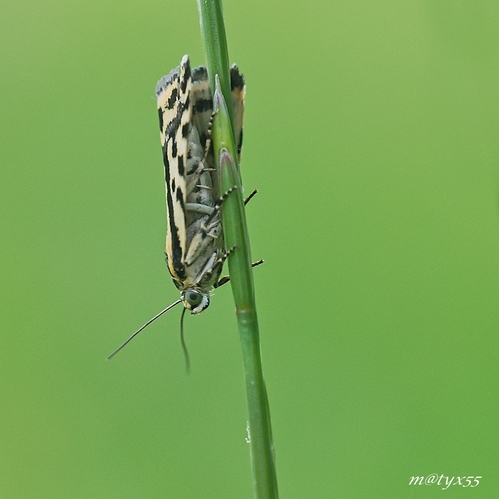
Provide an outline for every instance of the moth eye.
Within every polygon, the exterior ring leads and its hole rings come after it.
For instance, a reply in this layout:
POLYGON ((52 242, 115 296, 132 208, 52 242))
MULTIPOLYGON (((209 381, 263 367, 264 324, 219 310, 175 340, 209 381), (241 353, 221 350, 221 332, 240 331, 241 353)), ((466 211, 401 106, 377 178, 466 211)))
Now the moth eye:
POLYGON ((185 298, 191 307, 195 307, 201 303, 202 299, 202 294, 196 291, 192 290, 188 290, 185 294, 185 298))

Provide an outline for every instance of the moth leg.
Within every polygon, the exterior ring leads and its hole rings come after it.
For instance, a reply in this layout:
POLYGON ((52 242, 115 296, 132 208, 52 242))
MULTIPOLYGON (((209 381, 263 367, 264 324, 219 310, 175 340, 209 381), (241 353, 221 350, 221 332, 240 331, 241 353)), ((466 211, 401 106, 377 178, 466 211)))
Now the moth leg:
MULTIPOLYGON (((224 197, 217 201, 214 206, 208 206, 202 203, 186 203, 185 207, 187 212, 192 213, 196 213, 201 216, 192 226, 189 230, 194 230, 193 234, 186 253, 185 262, 186 266, 192 265, 209 247, 213 245, 216 240, 221 237, 222 228, 220 218, 220 207, 224 197)), ((216 267, 216 262, 212 262, 211 266, 216 267)))
POLYGON ((257 188, 256 190, 255 188, 251 193, 244 201, 244 205, 246 205, 258 192, 257 188))
POLYGON ((237 187, 239 186, 235 185, 223 193, 221 197, 217 202, 217 205, 221 206, 223 202, 231 193, 237 189, 239 188, 237 187))
POLYGON ((199 189, 204 189, 212 191, 214 189, 210 186, 200 184, 196 184, 195 187, 199 189))
MULTIPOLYGON (((205 223, 207 227, 220 212, 220 208, 225 200, 234 190, 238 188, 237 186, 233 186, 222 194, 222 196, 216 201, 214 206, 210 206, 203 201, 203 194, 197 194, 201 197, 198 202, 190 202, 186 203, 186 210, 209 216, 205 223)), ((202 173, 197 179, 196 177, 195 182, 189 183, 188 190, 188 194, 194 193, 194 188, 206 192, 206 193, 213 192, 213 187, 209 185, 208 178, 203 179, 204 175, 202 173)), ((203 173, 211 169, 207 168, 203 165, 203 173)), ((255 194, 251 193, 250 198, 255 194)))
POLYGON ((209 206, 199 203, 186 203, 185 206, 185 210, 190 212, 194 212, 199 214, 211 216, 213 214, 214 208, 214 207, 209 206))
MULTIPOLYGON (((238 188, 237 184, 223 193, 221 198, 220 199, 216 204, 221 206, 223 202, 234 190, 238 189, 238 188)), ((254 189, 251 193, 244 201, 244 205, 245 205, 258 193, 258 189, 254 189)))
MULTIPOLYGON (((228 256, 237 248, 234 246, 217 257, 216 252, 211 257, 217 259, 209 263, 200 276, 197 280, 196 285, 201 286, 205 283, 212 281, 215 274, 217 280, 224 263, 228 256)), ((216 282, 211 285, 216 288, 216 282)))
POLYGON ((229 189, 223 193, 220 199, 216 201, 215 205, 213 208, 209 208, 212 210, 209 217, 206 221, 206 225, 209 225, 212 221, 215 216, 220 213, 220 210, 222 205, 225 200, 230 194, 231 193, 239 187, 235 186, 234 186, 229 189))
POLYGON ((217 259, 209 273, 213 273, 217 266, 223 266, 224 263, 230 255, 236 248, 235 244, 227 251, 226 251, 217 259))
POLYGON ((205 153, 204 151, 205 157, 209 155, 208 154, 212 144, 212 133, 214 117, 215 117, 216 113, 217 112, 213 111, 210 117, 206 134, 206 138, 205 153))
MULTIPOLYGON (((212 210, 209 216, 203 222, 200 226, 198 232, 192 240, 185 261, 187 266, 191 265, 207 246, 208 242, 208 238, 216 239, 220 236, 218 229, 220 225, 219 213, 224 201, 228 198, 230 194, 238 188, 236 185, 224 192, 213 208, 209 208, 203 205, 197 205, 189 203, 186 204, 186 209, 200 213, 207 214, 210 209, 212 210)), ((226 259, 235 248, 231 248, 228 252, 224 253, 220 259, 213 264, 211 273, 207 273, 205 277, 209 278, 213 274, 215 270, 221 271, 221 267, 226 259)), ((257 192, 255 189, 250 195, 247 200, 248 202, 257 192)))
POLYGON ((204 150, 201 144, 199 134, 197 128, 193 126, 190 131, 188 138, 187 137, 188 143, 187 165, 186 173, 188 177, 195 173, 199 173, 203 170, 204 166, 204 161, 205 157, 204 150))
MULTIPOLYGON (((225 284, 230 281, 230 276, 223 276, 214 286, 214 288, 217 288, 225 284)), ((257 261, 253 263, 252 262, 252 267, 255 267, 259 265, 264 263, 264 261, 265 260, 261 259, 257 261)))
MULTIPOLYGON (((185 208, 187 212, 193 212, 202 215, 206 215, 200 222, 186 252, 185 263, 186 266, 191 266, 212 242, 220 237, 221 231, 220 211, 224 201, 233 191, 237 189, 236 185, 229 189, 215 202, 215 206, 208 206, 202 203, 186 203, 185 208)), ((214 269, 221 271, 221 267, 230 252, 220 261, 213 262, 212 267, 213 271, 208 270, 199 280, 209 279, 214 273, 214 269)))
POLYGON ((188 172, 187 179, 187 198, 194 192, 196 188, 199 188, 199 183, 211 188, 211 183, 209 173, 204 174, 207 170, 205 163, 203 159, 191 159, 192 169, 188 172), (207 174, 208 178, 205 178, 207 174))
MULTIPOLYGON (((208 222, 209 217, 210 219, 211 211, 208 216, 201 220, 196 225, 196 230, 188 247, 185 259, 185 265, 190 266, 202 256, 206 257, 206 251, 212 253, 215 248, 213 245, 217 246, 216 242, 221 236, 221 231, 222 229, 219 217, 212 219, 208 222)), ((212 258, 208 268, 216 264, 212 258)))

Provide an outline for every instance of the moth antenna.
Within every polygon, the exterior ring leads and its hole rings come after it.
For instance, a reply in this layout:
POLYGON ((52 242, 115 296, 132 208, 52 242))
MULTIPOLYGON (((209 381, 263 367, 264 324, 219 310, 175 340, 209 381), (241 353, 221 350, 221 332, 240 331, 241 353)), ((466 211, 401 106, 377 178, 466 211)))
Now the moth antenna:
POLYGON ((190 370, 190 360, 188 351, 187 346, 185 341, 183 323, 184 325, 184 319, 185 313, 187 309, 185 307, 181 315, 180 324, 180 338, 183 351, 184 355, 186 369, 186 373, 189 374, 190 370))
POLYGON ((107 358, 108 361, 113 357, 120 351, 136 336, 149 325, 165 313, 178 304, 183 300, 179 299, 164 309, 149 320, 141 327, 136 331, 122 344, 111 354, 107 358))

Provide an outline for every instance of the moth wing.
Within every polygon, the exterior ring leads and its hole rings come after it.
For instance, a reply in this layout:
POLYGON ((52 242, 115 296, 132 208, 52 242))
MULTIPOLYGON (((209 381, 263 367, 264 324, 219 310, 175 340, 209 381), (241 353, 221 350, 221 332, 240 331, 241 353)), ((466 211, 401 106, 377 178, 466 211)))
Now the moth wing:
MULTIPOLYGON (((213 102, 206 67, 202 66, 193 69, 192 74, 193 113, 193 122, 199 133, 201 143, 204 148, 209 132, 210 121, 213 111, 213 102)), ((245 88, 244 76, 241 73, 235 63, 231 68, 230 72, 231 84, 231 92, 234 120, 236 146, 240 157, 241 147, 242 149, 242 137, 244 106, 245 88)))
POLYGON ((233 64, 230 71, 231 85, 231 90, 233 110, 234 119, 235 137, 236 144, 238 155, 238 159, 240 160, 243 136, 243 120, 244 108, 245 86, 245 82, 244 77, 235 64, 233 64))
POLYGON ((192 107, 191 95, 192 83, 190 65, 188 56, 184 56, 179 67, 175 69, 159 81, 156 87, 156 91, 160 129, 160 138, 162 147, 165 177, 167 220, 166 252, 168 265, 172 277, 178 281, 183 281, 185 277, 186 228, 185 213, 185 207, 187 194, 186 177, 186 170, 188 155, 188 137, 191 129, 192 107))
POLYGON ((192 74, 193 118, 193 126, 197 129, 202 147, 205 148, 209 133, 210 122, 213 112, 213 102, 206 67, 202 66, 193 69, 192 74))

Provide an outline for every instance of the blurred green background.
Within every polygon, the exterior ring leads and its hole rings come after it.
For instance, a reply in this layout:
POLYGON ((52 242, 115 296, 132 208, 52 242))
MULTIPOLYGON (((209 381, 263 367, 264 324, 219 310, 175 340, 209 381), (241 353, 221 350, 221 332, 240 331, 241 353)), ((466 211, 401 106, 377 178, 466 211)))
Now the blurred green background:
MULTIPOLYGON (((247 191, 260 190, 247 209, 253 257, 267 260, 255 273, 264 365, 272 413, 280 491, 283 498, 370 498, 441 497, 441 486, 408 486, 411 475, 483 476, 472 492, 457 485, 444 492, 455 497, 496 497, 499 486, 498 377, 499 279, 499 3, 491 1, 382 1, 236 2, 224 1, 230 59, 237 62, 247 78, 243 177, 247 191)), ((109 363, 104 359, 135 329, 178 296, 164 265, 165 211, 163 177, 154 91, 155 83, 188 53, 194 66, 205 62, 195 1, 23 1, 2 3, 0 39, 2 311, 0 442, 0 498, 252 498, 246 430, 246 412, 240 351, 229 286, 218 290, 207 313, 185 319, 193 373, 186 377, 178 335, 180 310, 171 311, 109 363)))

